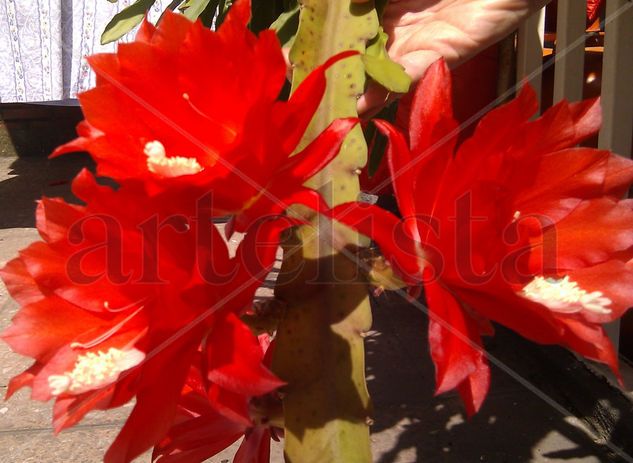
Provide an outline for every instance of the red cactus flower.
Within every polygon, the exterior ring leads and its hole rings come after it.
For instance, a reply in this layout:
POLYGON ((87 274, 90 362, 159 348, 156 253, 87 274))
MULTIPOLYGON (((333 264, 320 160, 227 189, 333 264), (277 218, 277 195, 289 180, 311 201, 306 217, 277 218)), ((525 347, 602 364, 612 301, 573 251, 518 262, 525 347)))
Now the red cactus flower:
POLYGON ((489 385, 489 369, 482 347, 481 335, 493 332, 489 321, 497 322, 536 342, 563 345, 588 358, 604 362, 617 373, 617 359, 612 346, 600 324, 617 319, 633 302, 633 213, 630 201, 620 200, 633 181, 633 162, 608 152, 574 146, 598 130, 601 120, 598 100, 570 104, 563 101, 535 120, 529 120, 538 108, 534 92, 526 86, 514 101, 490 112, 480 122, 472 136, 456 147, 458 129, 451 110, 450 75, 444 62, 437 62, 427 71, 414 98, 410 116, 408 140, 387 122, 376 122, 381 131, 390 137, 389 160, 398 203, 405 220, 398 225, 403 230, 395 239, 408 246, 405 236, 421 245, 421 258, 411 252, 404 254, 395 247, 394 238, 365 219, 372 212, 370 206, 340 206, 332 215, 380 241, 401 271, 421 262, 430 317, 429 342, 436 369, 437 393, 458 388, 470 413, 476 412, 482 404, 489 385))
POLYGON ((587 19, 591 22, 595 21, 597 18, 601 7, 604 2, 603 0, 587 0, 586 7, 587 19))
POLYGON ((35 359, 33 366, 10 381, 8 395, 25 386, 31 387, 33 400, 55 400, 53 424, 57 432, 77 423, 90 410, 118 407, 136 396, 136 406, 106 456, 106 462, 128 462, 161 440, 171 425, 180 393, 192 362, 198 362, 202 352, 210 380, 228 392, 217 397, 217 402, 244 414, 244 410, 236 407, 232 394, 264 394, 283 384, 261 364, 261 350, 247 341, 248 328, 235 316, 250 305, 256 288, 260 286, 274 262, 280 230, 294 223, 284 219, 264 221, 251 228, 232 259, 226 244, 205 211, 205 206, 170 193, 145 198, 139 185, 124 185, 116 191, 99 184, 84 170, 73 183, 73 192, 88 204, 84 206, 71 205, 62 200, 43 198, 37 209, 37 227, 42 238, 25 249, 0 272, 9 291, 21 307, 2 337, 15 352, 35 359), (133 208, 121 207, 133 203, 133 208))
POLYGON ((78 96, 86 119, 78 127, 79 138, 57 149, 52 156, 74 151, 88 151, 96 161, 98 174, 121 181, 142 181, 151 193, 181 185, 197 185, 206 191, 214 189, 214 215, 227 215, 250 211, 233 224, 242 232, 253 219, 270 212, 275 213, 285 209, 288 195, 301 191, 302 184, 332 160, 345 136, 357 121, 353 118, 334 121, 326 130, 301 152, 291 157, 320 102, 325 89, 325 71, 335 61, 356 54, 352 52, 341 53, 316 69, 296 90, 288 101, 279 101, 278 97, 285 81, 286 67, 275 31, 267 30, 256 36, 246 28, 250 18, 250 0, 241 0, 234 3, 221 27, 216 31, 205 29, 200 22, 193 23, 183 16, 167 11, 157 28, 145 21, 134 42, 120 45, 116 53, 95 55, 87 59, 97 75, 97 86, 78 96))
MULTIPOLYGON (((217 401, 217 390, 222 387, 205 379, 200 370, 192 368, 182 393, 175 422, 165 437, 155 449, 153 457, 157 462, 164 463, 189 462, 193 463, 205 461, 223 450, 244 436, 244 438, 234 458, 234 463, 268 463, 270 459, 270 438, 274 437, 272 413, 281 414, 281 400, 273 394, 262 395, 269 391, 243 387, 240 391, 233 390, 234 402, 247 413, 235 413, 235 409, 229 409, 217 401)), ((270 340, 268 335, 261 335, 258 343, 247 329, 241 333, 246 337, 240 340, 252 347, 253 355, 258 362, 270 363, 270 351, 266 353, 270 340)))

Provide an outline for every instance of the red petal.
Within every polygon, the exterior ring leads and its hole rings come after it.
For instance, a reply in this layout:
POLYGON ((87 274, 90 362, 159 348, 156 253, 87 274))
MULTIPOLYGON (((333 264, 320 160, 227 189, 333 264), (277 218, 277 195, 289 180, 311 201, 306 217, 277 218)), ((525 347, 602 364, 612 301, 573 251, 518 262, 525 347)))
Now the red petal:
POLYGON ((547 201, 570 197, 587 199, 621 191, 633 181, 633 161, 617 157, 606 151, 597 150, 586 148, 573 148, 542 155, 536 163, 534 159, 526 159, 524 163, 517 164, 507 182, 516 196, 515 205, 522 214, 527 211, 539 211, 540 205, 547 201))
POLYGON ((243 394, 235 392, 222 388, 219 384, 211 383, 208 392, 208 400, 210 405, 213 409, 233 422, 238 423, 244 429, 252 425, 248 406, 249 398, 243 394))
POLYGON ((473 136, 466 140, 459 148, 459 155, 474 162, 482 156, 501 151, 503 147, 511 145, 516 139, 516 130, 538 110, 538 103, 535 92, 529 85, 525 85, 517 97, 508 103, 492 110, 483 117, 477 126, 473 136), (499 129, 505 126, 506 130, 499 129))
POLYGON ((357 51, 347 51, 338 54, 330 58, 322 65, 313 70, 302 82, 299 86, 293 93, 287 103, 282 104, 285 109, 283 121, 281 125, 286 136, 282 146, 283 152, 292 152, 303 136, 305 131, 321 101, 326 85, 326 78, 325 73, 328 68, 337 62, 348 57, 358 55, 357 51))
MULTIPOLYGON (((114 384, 98 391, 91 391, 78 396, 59 397, 55 402, 53 410, 53 426, 56 434, 75 425, 83 419, 87 413, 97 409, 105 409, 110 402, 115 385, 114 384)), ((132 398, 132 394, 130 392, 128 400, 132 398)))
POLYGON ((409 138, 411 149, 415 156, 420 156, 424 157, 437 150, 436 143, 449 144, 443 151, 452 152, 457 136, 457 123, 454 119, 452 109, 451 82, 451 74, 445 61, 441 59, 432 64, 426 71, 421 80, 414 95, 409 118, 409 138))
POLYGON ((68 229, 82 218, 85 217, 85 208, 80 206, 69 204, 63 200, 58 198, 44 198, 38 203, 36 213, 36 226, 41 237, 48 243, 68 240, 68 229))
POLYGON ((624 312, 633 306, 633 270, 623 262, 616 260, 611 260, 604 263, 589 267, 573 270, 567 273, 571 280, 577 283, 579 287, 588 292, 600 291, 613 302, 609 307, 613 312, 606 315, 595 314, 588 311, 584 311, 580 314, 587 320, 594 323, 603 323, 612 321, 622 316, 624 312))
POLYGON ((147 361, 143 367, 143 386, 137 394, 136 404, 122 429, 104 456, 104 463, 128 463, 159 442, 167 433, 171 425, 176 409, 176 403, 188 372, 191 358, 194 351, 182 341, 176 341, 151 360, 147 361), (168 373, 165 369, 166 365, 170 365, 168 373))
POLYGON ((383 209, 373 205, 360 203, 348 203, 337 206, 326 215, 377 241, 385 258, 389 261, 399 275, 409 284, 418 285, 422 279, 422 272, 425 265, 423 257, 423 252, 420 248, 418 243, 405 233, 403 226, 399 219, 392 214, 383 209))
POLYGON ((85 121, 81 121, 77 126, 76 130, 79 136, 79 137, 67 143, 56 148, 50 156, 51 159, 62 154, 80 151, 88 151, 91 140, 103 135, 103 133, 94 128, 85 121))
POLYGON ((245 428, 240 424, 230 420, 211 409, 205 409, 201 416, 187 420, 172 427, 166 439, 154 449, 153 460, 162 463, 186 463, 204 461, 218 453, 230 445, 242 436, 245 428))
POLYGON ((475 310, 479 315, 508 327, 523 336, 533 341, 544 344, 557 344, 560 340, 561 330, 552 312, 543 306, 528 300, 518 295, 508 287, 506 282, 499 278, 473 287, 461 286, 454 286, 453 290, 458 294, 460 300, 475 310))
POLYGON ((560 344, 589 359, 603 363, 609 366, 621 382, 619 371, 617 354, 609 338, 601 326, 571 317, 560 317, 559 322, 564 328, 564 332, 561 337, 560 344))
POLYGON ((226 289, 226 293, 234 295, 231 302, 232 310, 237 312, 243 309, 252 302, 252 298, 256 290, 264 281, 274 264, 279 246, 280 233, 287 228, 299 224, 296 220, 286 217, 280 217, 273 220, 265 220, 255 224, 249 229, 237 250, 234 261, 238 269, 237 275, 226 289))
POLYGON ((257 86, 261 89, 259 93, 270 102, 275 101, 278 97, 286 78, 286 67, 278 37, 274 31, 270 30, 264 30, 259 33, 254 52, 256 59, 252 64, 253 65, 251 78, 259 81, 257 86))
POLYGON ((238 0, 233 3, 220 28, 219 32, 226 40, 230 40, 234 35, 241 39, 244 35, 245 30, 246 30, 251 17, 251 0, 238 0))
MULTIPOLYGON (((288 186, 280 180, 252 206, 230 220, 225 227, 225 236, 228 238, 235 232, 245 233, 250 227, 256 226, 256 222, 279 216, 284 212, 288 210, 288 207, 294 204, 302 204, 310 208, 318 211, 323 210, 327 210, 327 206, 320 194, 316 191, 302 186, 298 186, 288 193, 288 186)), ((289 211, 290 218, 287 226, 299 225, 304 220, 289 211)))
POLYGON ((177 54, 182 45, 187 35, 196 24, 189 20, 184 15, 175 13, 167 9, 164 13, 152 38, 152 43, 156 48, 161 50, 167 54, 177 54))
POLYGON ((135 41, 150 43, 154 34, 157 28, 150 22, 146 16, 142 22, 141 26, 139 28, 135 37, 135 41))
POLYGON ((33 387, 33 382, 36 375, 40 372, 44 365, 38 362, 36 362, 24 372, 17 375, 10 380, 7 387, 7 391, 5 396, 5 400, 7 400, 16 392, 24 387, 33 387))
POLYGON ((325 130, 302 151, 290 157, 286 164, 276 175, 283 182, 293 182, 297 180, 303 183, 321 170, 335 158, 345 137, 349 132, 358 122, 358 118, 345 118, 334 120, 325 130))
POLYGON ((247 433, 234 458, 233 463, 269 463, 270 459, 270 432, 268 428, 261 426, 257 426, 247 432, 247 433))
POLYGON ((490 370, 487 364, 484 362, 475 372, 467 377, 458 387, 458 391, 465 405, 467 414, 470 417, 479 411, 490 387, 490 370))
POLYGON ((633 163, 628 159, 622 156, 612 154, 610 155, 605 176, 603 192, 604 195, 609 195, 615 199, 619 199, 627 195, 629 189, 633 181, 633 163))
POLYGON ((4 268, 0 269, 0 276, 11 295, 21 307, 42 299, 44 296, 41 290, 37 285, 33 278, 28 272, 24 263, 19 257, 8 262, 4 268))
POLYGON ((569 104, 569 110, 573 118, 575 131, 575 144, 579 143, 589 137, 596 134, 600 130, 602 123, 602 115, 600 101, 599 97, 569 104))
POLYGON ((487 393, 489 386, 489 370, 483 349, 477 323, 469 318, 455 298, 436 281, 431 281, 425 284, 425 292, 429 308, 429 341, 431 353, 436 369, 436 393, 440 394, 455 388, 459 386, 469 414, 478 411, 487 393))
POLYGON ((264 354, 257 339, 252 333, 249 328, 234 315, 230 313, 216 322, 207 344, 208 360, 208 377, 211 381, 228 390, 248 396, 262 395, 272 391, 285 384, 275 376, 262 364, 264 354))
POLYGON ((633 211, 626 205, 607 198, 601 198, 581 202, 575 209, 564 218, 543 231, 543 235, 535 239, 532 245, 531 266, 534 273, 556 273, 556 269, 571 269, 595 264, 609 260, 614 253, 626 250, 633 245, 633 211), (557 266, 552 269, 551 264, 557 266))
POLYGON ((416 182, 420 164, 413 157, 406 144, 403 134, 390 124, 381 120, 375 120, 374 122, 378 129, 388 138, 389 142, 386 153, 391 174, 391 179, 400 210, 404 217, 411 218, 416 216, 416 198, 414 195, 416 182))
POLYGON ((43 358, 51 355, 63 346, 71 342, 80 334, 91 328, 101 326, 103 321, 89 313, 73 306, 56 297, 50 297, 21 308, 12 320, 12 324, 2 333, 2 339, 9 344, 15 352, 34 358, 43 358))
POLYGON ((603 0, 587 0, 586 8, 587 10, 587 19, 591 22, 596 21, 601 6, 603 2, 603 0))

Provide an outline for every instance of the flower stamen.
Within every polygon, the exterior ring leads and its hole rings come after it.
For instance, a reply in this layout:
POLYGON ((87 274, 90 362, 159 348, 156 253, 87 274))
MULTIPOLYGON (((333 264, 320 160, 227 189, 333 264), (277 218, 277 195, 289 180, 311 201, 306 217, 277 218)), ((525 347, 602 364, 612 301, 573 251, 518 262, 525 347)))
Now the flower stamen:
POLYGON ((58 396, 64 393, 78 394, 106 386, 116 381, 121 373, 141 363, 145 357, 144 353, 136 349, 123 350, 111 347, 106 351, 88 352, 77 357, 72 371, 59 375, 52 375, 48 377, 48 382, 52 396, 58 396))
POLYGON ((144 148, 144 153, 147 157, 147 166, 149 171, 161 176, 170 178, 185 175, 189 175, 196 174, 204 169, 195 158, 183 157, 179 156, 167 157, 165 147, 160 141, 155 140, 147 143, 144 148))
POLYGON ((579 312, 584 310, 598 314, 610 314, 611 310, 609 307, 613 301, 604 295, 599 291, 588 292, 579 287, 577 283, 570 280, 568 275, 560 279, 537 276, 522 289, 522 296, 527 298, 533 301, 544 305, 554 312, 569 314, 579 312))

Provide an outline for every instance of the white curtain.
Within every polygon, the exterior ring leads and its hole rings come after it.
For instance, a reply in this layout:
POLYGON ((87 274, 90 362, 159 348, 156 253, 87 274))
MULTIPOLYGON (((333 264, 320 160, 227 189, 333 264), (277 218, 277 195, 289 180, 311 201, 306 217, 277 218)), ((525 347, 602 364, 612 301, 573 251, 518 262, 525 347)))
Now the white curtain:
MULTIPOLYGON (((63 101, 75 98, 77 93, 94 86, 94 76, 83 57, 96 53, 113 51, 115 44, 100 46, 100 36, 107 23, 117 12, 131 4, 135 0, 119 0, 115 3, 103 0, 0 0, 0 103, 63 101)), ((149 13, 150 19, 155 22, 170 1, 166 0, 156 0, 149 13)), ((135 30, 120 39, 127 42, 133 39, 135 30)))

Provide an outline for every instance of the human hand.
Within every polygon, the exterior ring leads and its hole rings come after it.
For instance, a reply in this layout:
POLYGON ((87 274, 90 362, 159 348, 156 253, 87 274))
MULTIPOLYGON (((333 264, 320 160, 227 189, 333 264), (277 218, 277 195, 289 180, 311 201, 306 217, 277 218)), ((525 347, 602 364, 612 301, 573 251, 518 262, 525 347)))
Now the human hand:
MULTIPOLYGON (((415 82, 420 79, 429 65, 442 56, 452 68, 457 66, 507 35, 531 14, 546 5, 550 0, 390 0, 384 10, 382 25, 389 38, 387 50, 391 58, 402 65, 415 82)), ((389 94, 387 90, 372 81, 358 103, 359 114, 367 116, 376 112, 389 101, 389 94)), ((357 4, 370 0, 351 0, 357 4)))

